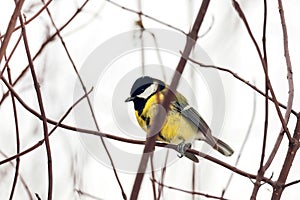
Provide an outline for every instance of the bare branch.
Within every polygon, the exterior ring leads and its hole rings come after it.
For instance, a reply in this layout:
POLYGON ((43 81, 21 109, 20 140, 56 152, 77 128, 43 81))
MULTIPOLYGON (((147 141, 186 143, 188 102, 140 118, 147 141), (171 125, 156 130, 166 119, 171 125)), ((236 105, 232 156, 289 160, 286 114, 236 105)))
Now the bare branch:
POLYGON ((170 88, 167 92, 166 96, 161 104, 166 112, 167 113, 163 113, 161 109, 159 109, 153 120, 153 124, 150 129, 149 132, 150 137, 147 138, 143 153, 135 180, 132 190, 130 200, 136 200, 138 196, 146 168, 148 163, 149 155, 153 152, 155 147, 155 143, 158 133, 156 133, 156 130, 161 130, 161 126, 162 127, 169 109, 170 102, 174 99, 174 93, 169 91, 175 91, 179 82, 180 77, 185 67, 187 61, 186 59, 189 55, 196 42, 199 30, 202 23, 208 7, 210 0, 204 0, 199 11, 194 24, 191 31, 188 35, 186 44, 183 52, 183 56, 181 57, 176 69, 174 76, 171 83, 170 88))
MULTIPOLYGON (((161 178, 160 182, 163 183, 164 183, 166 171, 167 169, 167 162, 169 155, 169 150, 167 150, 166 157, 165 156, 165 161, 163 169, 162 168, 161 178)), ((161 197, 163 192, 163 187, 161 186, 159 186, 158 190, 159 194, 158 192, 158 196, 157 200, 160 200, 161 197)))
POLYGON ((83 190, 76 189, 75 190, 80 196, 84 196, 88 197, 92 199, 99 200, 103 200, 103 199, 90 194, 86 192, 81 191, 83 190))
MULTIPOLYGON (((134 140, 121 137, 118 136, 105 133, 92 130, 85 129, 64 124, 62 124, 61 120, 58 122, 55 121, 50 119, 47 119, 48 123, 55 125, 54 129, 55 128, 60 127, 69 130, 93 135, 100 136, 119 141, 134 144, 144 145, 145 141, 134 140)), ((187 152, 197 155, 226 168, 240 175, 251 179, 255 179, 257 176, 243 171, 224 162, 210 156, 206 154, 196 151, 197 150, 188 149, 187 152)), ((12 93, 24 108, 37 117, 41 120, 42 116, 37 112, 24 103, 22 99, 19 96, 9 84, 3 76, 2 80, 10 90, 12 93)), ((4 160, 0 161, 0 165, 10 161, 31 151, 29 148, 28 150, 24 151, 17 155, 15 155, 4 160)), ((159 147, 163 147, 172 149, 176 150, 177 146, 176 145, 161 143, 156 143, 155 145, 159 147)), ((274 185, 273 181, 272 181, 268 178, 264 178, 261 180, 271 185, 274 185)), ((44 141, 42 140, 38 143, 42 143, 36 145, 40 146, 44 141)), ((37 147, 30 147, 35 149, 37 147)), ((52 132, 54 131, 52 128, 52 132)), ((69 112, 71 109, 70 107, 69 112)))
POLYGON ((232 0, 233 4, 234 7, 237 12, 242 20, 253 43, 254 44, 262 64, 266 79, 268 87, 274 100, 274 105, 275 107, 280 120, 283 128, 289 140, 291 141, 291 135, 288 129, 281 112, 279 106, 277 99, 269 78, 268 75, 266 65, 262 56, 262 54, 256 41, 253 35, 249 25, 245 16, 237 1, 233 0, 232 0))
MULTIPOLYGON (((256 113, 257 107, 256 99, 256 95, 254 92, 253 99, 253 106, 251 119, 250 121, 246 135, 241 146, 241 148, 238 155, 235 163, 234 166, 237 167, 240 160, 241 156, 243 153, 245 147, 250 135, 254 121, 256 113)), ((223 191, 222 192, 222 198, 225 194, 225 193, 229 187, 230 184, 232 180, 234 174, 232 172, 225 187, 223 191)))
POLYGON ((10 40, 12 34, 16 23, 17 17, 19 16, 21 8, 22 8, 24 1, 25 0, 19 0, 16 4, 16 6, 12 16, 9 23, 7 30, 6 29, 5 37, 1 46, 0 51, 0 64, 1 62, 3 57, 6 51, 6 49, 10 40))
MULTIPOLYGON (((44 6, 30 18, 24 22, 24 25, 26 25, 30 23, 32 21, 39 16, 40 16, 40 15, 48 6, 52 1, 53 0, 48 0, 48 2, 44 4, 44 6)), ((14 28, 13 32, 17 31, 17 30, 21 29, 21 25, 17 26, 16 28, 14 28)), ((1 39, 7 35, 5 34, 3 35, 1 35, 0 38, 1 39)))
MULTIPOLYGON (((20 139, 19 128, 18 117, 16 105, 15 99, 13 95, 11 95, 12 104, 13 108, 14 118, 15 127, 16 135, 16 152, 17 154, 20 153, 20 139)), ((20 158, 17 158, 16 161, 15 173, 14 177, 13 184, 9 199, 13 199, 13 197, 14 193, 18 178, 20 163, 20 158)), ((9 66, 7 64, 7 71, 8 75, 9 83, 12 84, 11 74, 9 66)), ((6 57, 5 55, 5 58, 7 61, 6 57)))
MULTIPOLYGON (((243 78, 236 73, 226 68, 213 65, 210 65, 202 63, 191 58, 186 58, 190 61, 200 66, 201 67, 216 69, 217 70, 226 72, 230 74, 238 80, 242 82, 254 90, 261 95, 265 97, 265 93, 261 90, 256 87, 256 86, 252 84, 248 81, 243 78)), ((287 107, 283 104, 279 102, 278 103, 281 108, 287 109, 287 107)), ((290 111, 296 116, 297 116, 297 112, 294 110, 290 111)), ((268 99, 274 102, 273 98, 268 96, 268 99)))
POLYGON ((300 137, 300 117, 298 117, 296 127, 294 131, 293 140, 294 141, 290 142, 288 150, 286 154, 285 160, 283 165, 278 179, 273 187, 273 189, 272 200, 279 200, 285 187, 284 187, 286 180, 291 168, 293 162, 297 152, 299 149, 300 145, 299 141, 300 137))
POLYGON ((268 130, 269 114, 269 101, 267 97, 268 97, 269 93, 269 89, 267 81, 268 75, 268 66, 267 57, 266 38, 267 18, 267 2, 268 1, 264 0, 264 13, 263 32, 262 40, 263 48, 263 53, 264 55, 263 60, 265 64, 266 69, 265 80, 265 115, 264 130, 263 141, 261 157, 256 181, 255 181, 253 190, 251 195, 251 199, 255 200, 259 189, 261 185, 261 177, 265 174, 265 170, 263 166, 265 156, 265 152, 267 139, 268 130))
POLYGON ((155 182, 159 185, 163 187, 164 187, 174 190, 186 193, 193 195, 197 195, 207 197, 205 198, 218 199, 226 200, 225 198, 221 197, 219 197, 207 194, 201 192, 197 192, 185 190, 180 188, 169 186, 161 183, 155 180, 151 180, 155 182))
MULTIPOLYGON (((32 192, 30 190, 28 185, 23 177, 19 172, 18 175, 20 179, 21 184, 23 185, 25 190, 27 194, 29 199, 32 200, 33 200, 32 192)), ((2 154, 5 158, 9 158, 8 157, 4 152, 0 150, 0 154, 2 154)), ((12 161, 9 162, 12 167, 16 167, 14 166, 12 161)))
POLYGON ((295 185, 296 184, 300 183, 300 180, 295 180, 297 181, 293 181, 289 183, 284 185, 284 188, 295 185))
MULTIPOLYGON (((65 29, 76 17, 80 12, 87 4, 89 1, 90 0, 86 0, 86 1, 82 3, 82 4, 72 16, 60 27, 59 31, 61 31, 65 29)), ((41 46, 40 48, 34 56, 33 59, 33 61, 41 55, 41 54, 47 45, 52 41, 53 41, 56 36, 57 36, 58 32, 56 31, 53 35, 48 38, 47 39, 41 46)), ((28 66, 23 69, 23 70, 14 82, 13 85, 14 86, 22 79, 27 72, 29 68, 29 64, 28 66)), ((9 93, 10 92, 6 92, 3 96, 1 100, 0 101, 0 105, 2 104, 7 97, 9 93)))
POLYGON ((136 11, 134 10, 121 5, 115 2, 110 0, 105 0, 108 2, 120 8, 133 13, 137 14, 137 15, 145 17, 154 21, 160 24, 164 25, 168 27, 184 34, 185 35, 187 35, 187 33, 186 33, 182 30, 171 25, 160 20, 143 13, 144 12, 138 11, 136 11))
POLYGON ((37 77, 35 71, 30 51, 25 27, 23 21, 22 17, 20 15, 19 19, 22 27, 22 34, 25 47, 26 53, 28 60, 34 85, 34 86, 36 93, 41 114, 42 118, 44 135, 46 150, 48 161, 48 200, 52 199, 53 182, 52 163, 51 148, 50 146, 48 133, 47 120, 45 112, 41 93, 40 88, 37 77))

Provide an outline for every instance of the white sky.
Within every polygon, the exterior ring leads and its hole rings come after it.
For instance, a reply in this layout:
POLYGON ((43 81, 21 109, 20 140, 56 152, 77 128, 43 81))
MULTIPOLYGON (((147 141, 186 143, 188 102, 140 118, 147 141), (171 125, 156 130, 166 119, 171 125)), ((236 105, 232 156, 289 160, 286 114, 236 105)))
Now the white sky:
MULTIPOLYGON (((111 168, 104 165, 95 154, 93 147, 84 145, 79 134, 59 128, 50 138, 53 161, 54 182, 53 199, 92 199, 85 196, 79 197, 73 189, 78 188, 101 199, 122 199, 121 194, 111 168), (76 178, 71 177, 76 172, 76 178)), ((245 28, 229 1, 212 1, 200 31, 200 35, 212 26, 210 31, 203 37, 198 39, 198 43, 214 64, 230 69, 264 91, 264 76, 260 60, 245 28)), ((108 133, 126 137, 139 136, 135 139, 143 139, 144 133, 138 128, 133 115, 133 106, 129 104, 118 104, 118 113, 114 109, 113 100, 129 93, 130 87, 134 80, 126 82, 124 77, 129 74, 139 75, 141 63, 140 51, 139 49, 120 55, 107 66, 98 66, 106 69, 97 80, 95 85, 89 85, 94 87, 93 104, 101 130, 108 133), (116 94, 118 83, 124 79, 122 94, 116 94)), ((104 1, 88 1, 87 6, 61 34, 78 69, 84 68, 88 58, 94 50, 112 38, 137 28, 135 24, 138 16, 104 1)), ((47 46, 40 57, 34 62, 39 78, 47 115, 52 119, 58 120, 74 101, 76 76, 58 38, 47 46)), ((221 125, 221 133, 215 133, 234 148, 235 154, 227 159, 215 152, 209 152, 215 157, 230 164, 234 165, 249 125, 253 109, 253 90, 226 73, 219 72, 224 92, 225 119, 221 125)), ((281 28, 277 2, 268 2, 267 48, 270 79, 278 100, 283 103, 287 103, 288 89, 281 28)), ((142 9, 144 13, 185 31, 189 30, 200 6, 201 1, 161 1, 154 0, 142 2, 142 9)), ((213 117, 219 114, 212 102, 213 95, 202 74, 196 73, 196 77, 191 78, 192 67, 189 65, 183 76, 187 83, 179 85, 179 91, 186 95, 209 124, 213 121, 213 117), (187 89, 192 88, 192 92, 187 89)), ((45 148, 41 147, 21 158, 20 172, 33 194, 37 193, 45 200, 47 196, 47 161, 45 148)), ((253 174, 257 172, 261 154, 264 120, 264 97, 255 93, 257 103, 255 117, 251 132, 238 166, 242 170, 253 174)), ((298 88, 300 77, 299 65, 300 61, 298 54, 300 27, 297 21, 299 17, 299 1, 293 0, 284 3, 295 87, 294 110, 299 110, 300 97, 298 88)), ((226 184, 231 172, 202 158, 196 166, 196 191, 219 196, 226 184)), ((0 150, 9 156, 16 153, 13 117, 10 97, 0 107, 0 150)), ((43 137, 41 122, 18 105, 21 131, 21 150, 30 147, 43 137)), ((192 163, 188 159, 182 158, 170 164, 167 169, 165 184, 191 191, 191 177, 192 163)), ((262 48, 263 1, 239 1, 257 41, 262 48)), ((32 55, 37 51, 47 35, 46 23, 51 34, 55 32, 45 12, 26 27, 32 55)), ((49 7, 57 26, 61 27, 84 1, 72 1, 62 0, 52 2, 49 7)), ((249 199, 254 185, 249 179, 235 174, 225 197, 229 199, 249 199)), ((31 78, 28 73, 15 88, 27 104, 38 111, 38 106, 31 78)), ((11 188, 14 172, 8 163, 0 167, 0 199, 7 199, 11 188)), ((266 153, 268 157, 281 127, 273 104, 270 101, 269 132, 266 153)), ((273 181, 278 178, 287 148, 287 140, 285 137, 272 166, 264 175, 269 178, 273 173, 273 181)), ((27 64, 24 48, 21 44, 10 63, 14 80, 27 64)), ((4 33, 14 7, 13 1, 0 2, 0 32, 4 33)), ((174 53, 166 51, 161 54, 163 65, 174 70, 178 60, 179 49, 174 53)), ((135 175, 120 169, 119 177, 129 198, 135 175)), ((141 188, 140 199, 153 199, 150 174, 146 174, 141 188)), ((25 1, 22 12, 29 18, 41 8, 40 1, 25 1), (36 6, 30 7, 32 2, 36 6)), ((162 199, 192 199, 191 195, 165 188, 162 199)), ((143 147, 113 141, 110 145, 130 153, 140 153, 143 147)), ((160 64, 155 51, 148 49, 145 53, 145 64, 150 66, 160 64)), ((297 199, 300 184, 285 189, 282 199, 297 199)), ((300 159, 296 156, 287 182, 300 179, 298 171, 300 159)), ((270 199, 273 189, 265 183, 258 192, 258 199, 270 199)), ((144 27, 175 31, 167 27, 143 17, 144 27)), ((15 199, 23 199, 26 194, 19 180, 15 194, 15 199)), ((137 1, 115 1, 122 5, 137 10, 137 1)), ((72 113, 64 122, 78 127, 77 117, 72 113)), ((117 47, 99 55, 99 64, 111 53, 117 52, 117 47)), ((7 51, 10 52, 20 32, 15 32, 7 51)), ((120 46, 131 42, 139 48, 139 39, 132 37, 132 41, 119 42, 120 46)), ((292 133, 295 126, 295 117, 291 116, 289 128, 292 133)), ((158 74, 157 70, 150 67, 145 72, 158 74)), ((91 124, 92 118, 86 118, 90 129, 95 129, 91 124)), ((6 87, 1 83, 1 91, 6 91, 6 87)), ((156 171, 156 176, 160 178, 160 171, 156 171)), ((175 157, 177 152, 169 152, 175 157)), ((202 146, 196 143, 196 149, 202 146)), ((128 164, 133 162, 137 161, 127 160, 128 164)), ((127 165, 126 161, 119 166, 127 165)), ((91 140, 98 141, 95 136, 91 140)), ((116 155, 113 160, 119 160, 116 155)), ((204 196, 195 199, 205 199, 204 196)), ((85 100, 83 105, 87 108, 85 100)), ((170 81, 170 73, 167 80, 170 81)))

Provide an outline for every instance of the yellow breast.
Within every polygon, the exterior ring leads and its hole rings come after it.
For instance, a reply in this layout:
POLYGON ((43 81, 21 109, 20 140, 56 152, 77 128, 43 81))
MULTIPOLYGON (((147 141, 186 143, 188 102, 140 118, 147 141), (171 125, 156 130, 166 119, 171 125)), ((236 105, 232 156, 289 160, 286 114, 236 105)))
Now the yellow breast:
MULTIPOLYGON (((178 144, 184 141, 188 142, 192 142, 195 138, 197 133, 197 127, 192 124, 185 118, 170 104, 170 109, 168 115, 160 133, 162 135, 158 137, 158 140, 165 142, 174 144, 178 144)), ((141 115, 145 117, 149 117, 150 121, 149 125, 151 126, 158 107, 158 102, 163 100, 163 94, 159 93, 157 95, 153 95, 147 102, 145 106, 141 115)), ((136 117, 139 124, 147 133, 149 127, 143 119, 139 116, 136 110, 136 117)))

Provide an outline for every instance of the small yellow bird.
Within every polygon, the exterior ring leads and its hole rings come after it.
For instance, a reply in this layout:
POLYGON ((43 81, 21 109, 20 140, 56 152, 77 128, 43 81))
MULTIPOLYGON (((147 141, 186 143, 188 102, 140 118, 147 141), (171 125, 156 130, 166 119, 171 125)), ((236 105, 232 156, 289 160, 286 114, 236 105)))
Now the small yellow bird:
MULTIPOLYGON (((198 163, 198 159, 192 154, 185 152, 187 148, 191 148, 191 143, 195 140, 200 140, 204 141, 225 156, 231 156, 234 152, 230 146, 213 136, 209 127, 197 111, 187 103, 188 102, 184 96, 178 92, 176 92, 174 100, 170 104, 170 108, 163 126, 157 137, 159 141, 168 143, 178 145, 177 149, 181 156, 179 157, 185 156, 198 163)), ((160 80, 148 76, 144 76, 137 79, 131 88, 130 97, 125 100, 127 103, 133 100, 136 118, 141 128, 148 132, 158 108, 158 103, 163 101, 169 86, 160 80)))

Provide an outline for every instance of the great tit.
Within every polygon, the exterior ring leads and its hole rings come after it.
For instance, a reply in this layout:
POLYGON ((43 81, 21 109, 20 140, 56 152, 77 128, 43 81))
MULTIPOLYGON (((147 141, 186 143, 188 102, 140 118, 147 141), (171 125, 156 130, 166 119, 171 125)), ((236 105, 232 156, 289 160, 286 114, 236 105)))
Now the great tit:
MULTIPOLYGON (((199 160, 192 154, 185 152, 187 148, 191 148, 191 143, 195 140, 200 140, 204 141, 225 156, 231 156, 234 152, 231 147, 211 134, 211 130, 205 121, 195 109, 189 105, 187 100, 183 95, 176 91, 174 100, 170 104, 169 110, 162 128, 158 134, 157 140, 167 143, 178 145, 177 148, 182 157, 183 155, 196 162, 199 160)), ((131 88, 130 95, 124 102, 134 102, 135 115, 140 127, 148 133, 149 130, 153 122, 154 117, 157 111, 159 103, 163 100, 169 87, 169 86, 160 80, 148 76, 144 76, 137 79, 131 88)))

